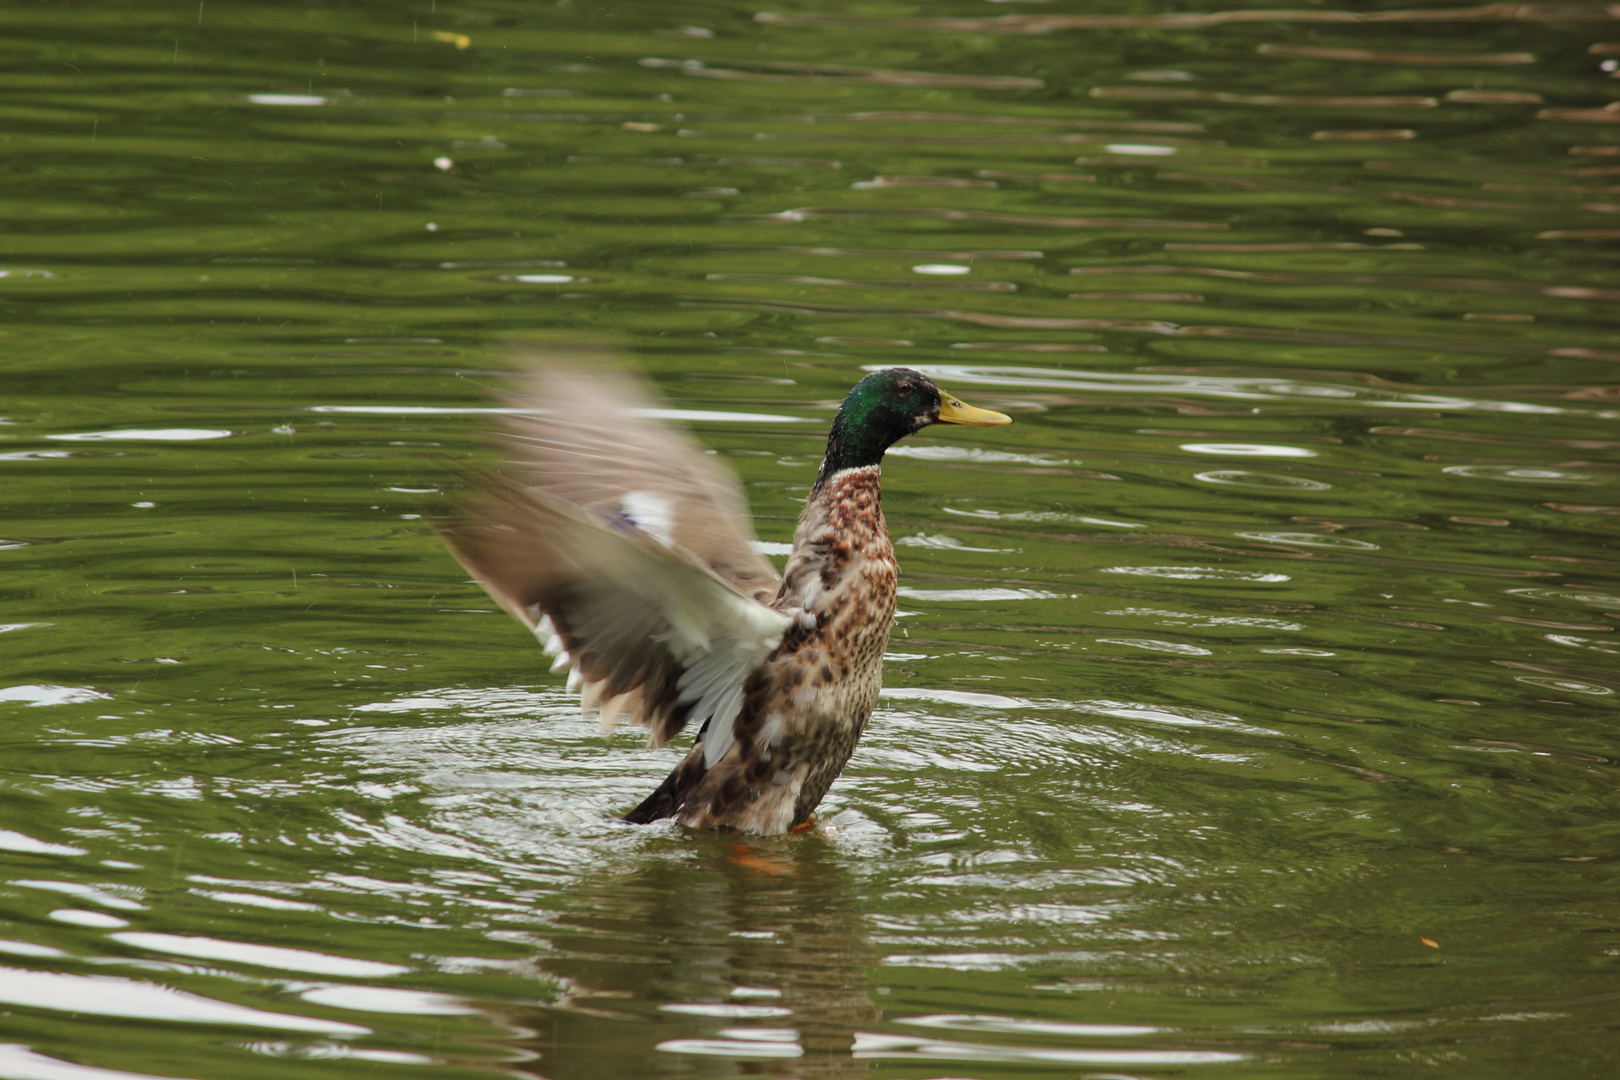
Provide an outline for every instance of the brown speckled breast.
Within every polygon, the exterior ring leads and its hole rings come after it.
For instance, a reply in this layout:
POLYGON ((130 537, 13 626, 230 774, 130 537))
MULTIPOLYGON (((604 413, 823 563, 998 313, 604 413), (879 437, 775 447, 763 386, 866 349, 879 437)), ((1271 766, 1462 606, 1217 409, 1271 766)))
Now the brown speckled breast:
POLYGON ((891 630, 896 603, 897 566, 882 511, 879 469, 875 467, 845 471, 830 477, 820 493, 825 502, 826 556, 818 571, 820 588, 811 607, 817 618, 813 631, 795 625, 765 669, 779 666, 786 678, 777 683, 772 706, 791 719, 773 756, 791 755, 800 778, 793 814, 795 824, 809 815, 847 763, 874 708, 881 685, 882 659, 891 630))
POLYGON ((875 706, 881 685, 881 666, 896 607, 897 564, 882 514, 877 466, 834 473, 812 496, 800 520, 781 591, 772 606, 792 619, 781 644, 747 680, 734 748, 711 770, 703 771, 701 743, 666 782, 684 823, 701 828, 728 827, 766 835, 784 832, 809 817, 852 755, 875 706))

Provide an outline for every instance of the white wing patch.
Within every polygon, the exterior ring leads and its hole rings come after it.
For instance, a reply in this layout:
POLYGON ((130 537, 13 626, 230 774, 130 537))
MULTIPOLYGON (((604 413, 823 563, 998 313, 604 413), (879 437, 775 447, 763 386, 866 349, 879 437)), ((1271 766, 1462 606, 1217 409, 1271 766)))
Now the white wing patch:
POLYGON ((731 639, 714 643, 685 668, 677 683, 680 702, 692 704, 688 722, 701 726, 709 723, 704 738, 705 768, 712 768, 735 742, 734 722, 741 710, 744 682, 748 674, 779 645, 788 620, 776 612, 739 596, 734 619, 728 626, 731 639))
MULTIPOLYGON (((532 509, 548 520, 548 531, 560 554, 575 569, 567 612, 559 612, 570 638, 566 644, 555 622, 535 605, 521 609, 540 644, 554 657, 553 671, 568 668, 568 689, 583 689, 582 702, 587 709, 608 702, 616 714, 624 704, 610 695, 609 687, 623 682, 615 674, 637 671, 650 650, 664 651, 681 671, 675 686, 678 703, 689 707, 686 723, 703 734, 706 767, 714 766, 735 741, 734 723, 741 709, 745 679, 779 644, 790 619, 746 596, 682 551, 617 531, 546 498, 533 496, 532 509), (590 670, 598 677, 586 682, 581 668, 590 670)), ((655 535, 662 496, 634 492, 642 518, 635 520, 639 530, 655 535)), ((609 709, 603 709, 604 727, 609 723, 609 709)))
POLYGON ((631 524, 652 536, 666 547, 673 545, 674 511, 673 500, 655 492, 639 490, 626 492, 620 499, 620 512, 631 524))

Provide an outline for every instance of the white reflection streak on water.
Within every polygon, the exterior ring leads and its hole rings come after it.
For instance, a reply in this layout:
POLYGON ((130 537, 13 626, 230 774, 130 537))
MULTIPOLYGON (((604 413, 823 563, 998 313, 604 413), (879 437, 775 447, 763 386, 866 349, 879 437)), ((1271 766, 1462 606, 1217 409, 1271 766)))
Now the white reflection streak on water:
POLYGON ((702 1056, 749 1059, 778 1059, 797 1058, 804 1055, 804 1048, 797 1042, 798 1032, 792 1029, 728 1028, 718 1033, 720 1037, 713 1039, 684 1039, 668 1040, 658 1043, 654 1049, 664 1052, 702 1056))
POLYGON ((54 910, 49 913, 49 918, 59 922, 96 929, 118 929, 129 925, 128 920, 99 911, 66 908, 54 910))
POLYGON ((329 99, 320 96, 288 94, 261 93, 248 95, 247 99, 250 103, 275 106, 317 106, 327 104, 329 99))
POLYGON ((65 441, 148 441, 171 442, 202 441, 229 437, 234 433, 226 430, 181 428, 159 429, 125 429, 77 433, 47 434, 44 438, 65 441))
POLYGON ((1301 532, 1277 532, 1239 531, 1232 534, 1237 537, 1275 544, 1316 548, 1360 550, 1366 551, 1379 550, 1379 545, 1369 542, 1356 540, 1352 538, 1301 532))
POLYGON ((69 955, 66 951, 50 946, 7 939, 0 939, 0 953, 21 956, 44 958, 64 958, 69 955))
POLYGON ((1225 443, 1182 443, 1179 448, 1190 453, 1197 453, 1233 456, 1260 456, 1305 458, 1317 456, 1317 452, 1309 449, 1273 444, 1225 443))
POLYGON ((147 905, 129 898, 115 895, 95 886, 81 883, 47 880, 15 879, 9 884, 60 893, 118 910, 147 910, 147 905))
POLYGON ((88 854, 86 849, 73 846, 42 841, 14 830, 0 829, 0 850, 37 854, 72 856, 82 856, 88 854))
POLYGON ((250 893, 192 888, 187 890, 191 894, 214 900, 222 903, 264 908, 283 911, 321 911, 323 906, 316 904, 271 897, 250 893))
POLYGON ((314 1004, 354 1011, 425 1016, 473 1015, 481 1011, 453 995, 418 990, 337 984, 321 984, 302 990, 300 998, 314 1004))
POLYGON ((888 448, 885 456, 908 458, 927 461, 964 462, 1002 464, 1028 464, 1041 466, 1058 467, 1077 463, 1063 459, 1054 459, 1045 455, 1035 455, 968 447, 948 446, 901 445, 888 448))
POLYGON ((1255 488, 1280 493, 1285 490, 1317 492, 1330 490, 1332 485, 1302 477, 1275 474, 1244 470, 1216 470, 1193 473, 1195 479, 1211 484, 1255 488))
POLYGON ((994 1045, 859 1032, 855 1036, 853 1055, 856 1059, 894 1058, 928 1061, 955 1061, 1092 1065, 1164 1066, 1229 1063, 1245 1060, 1247 1055, 1227 1051, 1081 1049, 994 1045))
POLYGON ((956 690, 912 688, 885 688, 880 691, 880 698, 891 700, 919 700, 937 703, 971 707, 998 709, 1031 708, 1040 707, 1036 703, 1007 696, 956 690))
POLYGON ((1289 575, 1267 572, 1241 571, 1207 567, 1175 566, 1118 566, 1101 568, 1096 572, 1135 576, 1180 580, 1238 581, 1262 583, 1281 583, 1291 580, 1289 575))
POLYGON ((86 687, 23 684, 0 689, 0 702, 24 702, 31 706, 43 706, 86 703, 98 700, 108 699, 112 696, 86 687))
POLYGON ((934 1014, 921 1016, 898 1018, 893 1022, 906 1025, 964 1031, 991 1031, 1022 1034, 1091 1037, 1117 1037, 1155 1034, 1167 1030, 1156 1026, 1107 1024, 1071 1023, 1031 1020, 1014 1017, 976 1014, 934 1014))
POLYGON ((0 1075, 7 1080, 171 1080, 167 1077, 159 1077, 154 1074, 130 1072, 71 1063, 41 1054, 22 1044, 0 1044, 0 1075))
POLYGON ((791 1015, 792 1010, 777 1006, 764 1006, 727 1003, 666 1003, 659 1005, 659 1011, 677 1014, 732 1019, 763 1019, 778 1018, 791 1015))
POLYGON ((1089 712, 1121 719, 1143 721, 1176 727, 1215 728, 1248 735, 1276 736, 1277 732, 1245 724, 1236 717, 1211 710, 1103 700, 1076 702, 1073 707, 1083 712, 1089 712))
POLYGON ((90 976, 0 968, 0 1002, 25 1007, 119 1018, 230 1025, 352 1037, 371 1033, 369 1028, 347 1023, 258 1010, 146 982, 115 976, 90 976))
POLYGON ((1067 595, 1031 588, 1013 589, 1007 588, 924 589, 901 585, 896 591, 901 598, 930 602, 987 602, 1062 599, 1067 595))
POLYGON ((149 932, 121 932, 109 935, 110 939, 138 948, 175 955, 267 967, 283 971, 339 976, 370 977, 385 977, 407 973, 411 969, 405 966, 332 955, 307 950, 220 940, 208 937, 149 932))
POLYGON ((953 515, 1003 521, 1061 522, 1130 529, 1146 528, 1142 523, 1125 522, 1080 515, 1074 515, 1058 512, 1002 512, 986 509, 967 509, 942 505, 941 511, 953 515))
MULTIPOLYGON (((1019 388, 1062 389, 1080 392, 1158 392, 1243 400, 1334 399, 1387 408, 1449 409, 1557 415, 1572 411, 1562 407, 1304 382, 1285 378, 1155 374, 1134 372, 1102 372, 1020 367, 917 364, 915 369, 944 383, 1019 388)), ((883 365, 866 365, 863 370, 878 370, 883 365)))
POLYGON ((1170 642, 1154 639, 1099 638, 1095 641, 1101 644, 1110 644, 1142 649, 1150 651, 1192 656, 1206 656, 1213 655, 1211 650, 1189 644, 1170 642))

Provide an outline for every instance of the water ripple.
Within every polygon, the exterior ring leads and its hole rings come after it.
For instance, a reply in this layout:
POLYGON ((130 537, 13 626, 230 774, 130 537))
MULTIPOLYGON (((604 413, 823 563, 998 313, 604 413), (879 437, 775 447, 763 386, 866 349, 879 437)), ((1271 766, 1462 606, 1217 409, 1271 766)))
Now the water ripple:
POLYGON ((1246 1060, 1248 1055, 1225 1051, 1153 1049, 1127 1050, 996 1045, 857 1032, 852 1056, 858 1060, 891 1059, 927 1062, 948 1061, 1108 1066, 1163 1067, 1231 1063, 1246 1060))
POLYGON ((130 931, 111 934, 109 938, 137 948, 174 955, 214 960, 226 963, 272 968, 277 970, 312 974, 376 978, 402 974, 410 970, 405 966, 351 958, 301 949, 228 941, 202 936, 130 931))
POLYGON ((0 969, 0 1001, 17 1006, 68 1013, 175 1023, 215 1024, 233 1027, 264 1028, 350 1037, 368 1034, 370 1030, 358 1025, 251 1008, 177 990, 158 984, 111 976, 87 976, 62 973, 0 969))
POLYGON ((1241 487, 1280 492, 1313 492, 1330 490, 1333 485, 1303 477, 1242 470, 1218 470, 1195 473, 1194 478, 1210 484, 1241 487))

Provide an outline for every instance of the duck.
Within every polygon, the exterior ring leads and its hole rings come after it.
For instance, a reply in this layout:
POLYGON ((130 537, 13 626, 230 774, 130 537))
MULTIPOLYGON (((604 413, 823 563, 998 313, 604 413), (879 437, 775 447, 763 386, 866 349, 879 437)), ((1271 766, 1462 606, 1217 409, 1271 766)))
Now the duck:
POLYGON ((1012 423, 1006 414, 968 405, 913 368, 887 367, 860 378, 839 405, 781 575, 758 548, 740 479, 685 433, 663 422, 673 412, 612 361, 588 355, 571 360, 530 358, 506 395, 495 442, 504 464, 468 477, 467 494, 439 535, 471 578, 536 637, 587 711, 599 712, 604 732, 625 721, 646 728, 651 746, 662 746, 688 727, 696 732, 692 745, 662 783, 622 819, 643 824, 670 818, 687 827, 768 836, 813 826, 813 812, 850 759, 879 699, 882 660, 895 619, 898 567, 881 506, 881 463, 888 447, 930 425, 998 426, 1012 423))

